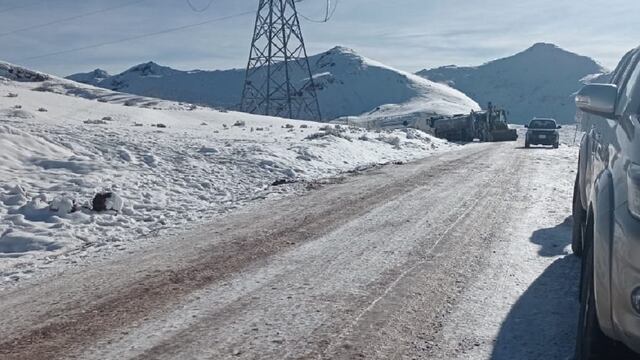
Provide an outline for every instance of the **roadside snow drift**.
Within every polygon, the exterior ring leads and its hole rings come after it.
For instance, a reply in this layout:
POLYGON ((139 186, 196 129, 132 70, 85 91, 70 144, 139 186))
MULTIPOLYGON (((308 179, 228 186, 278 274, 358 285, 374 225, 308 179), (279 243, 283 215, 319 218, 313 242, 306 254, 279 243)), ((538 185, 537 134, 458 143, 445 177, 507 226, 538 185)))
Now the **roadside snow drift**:
POLYGON ((127 242, 155 235, 160 231, 179 230, 188 224, 204 221, 248 203, 302 189, 307 183, 373 164, 415 159, 454 146, 416 130, 392 131, 368 131, 363 129, 218 111, 191 105, 113 92, 0 63, 0 238, 0 279, 17 280, 39 267, 53 266, 60 260, 72 262, 84 253, 126 248, 127 242), (111 193, 103 204, 109 211, 95 212, 93 199, 98 192, 111 193))

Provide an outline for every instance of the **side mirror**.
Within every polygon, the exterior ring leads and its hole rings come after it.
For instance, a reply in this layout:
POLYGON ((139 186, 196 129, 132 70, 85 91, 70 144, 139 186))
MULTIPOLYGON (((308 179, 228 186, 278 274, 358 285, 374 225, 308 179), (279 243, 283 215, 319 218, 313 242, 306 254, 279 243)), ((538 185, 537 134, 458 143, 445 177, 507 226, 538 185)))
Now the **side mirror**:
POLYGON ((618 93, 618 89, 616 85, 608 84, 590 84, 583 87, 577 94, 575 99, 577 108, 587 113, 611 119, 615 119, 615 108, 617 101, 618 93))
POLYGON ((527 124, 524 125, 525 128, 529 128, 529 125, 527 124))
POLYGON ((559 125, 558 124, 557 129, 562 129, 562 127, 563 126, 559 125))

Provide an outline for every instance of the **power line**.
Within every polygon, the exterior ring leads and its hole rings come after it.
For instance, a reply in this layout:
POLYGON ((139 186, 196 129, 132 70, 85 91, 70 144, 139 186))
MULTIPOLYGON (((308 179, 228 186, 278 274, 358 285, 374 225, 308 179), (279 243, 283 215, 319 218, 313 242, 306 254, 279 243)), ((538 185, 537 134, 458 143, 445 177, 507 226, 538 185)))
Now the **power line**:
MULTIPOLYGON (((326 4, 325 13, 324 19, 320 20, 314 19, 306 16, 302 14, 299 14, 302 18, 308 21, 318 23, 325 23, 330 21, 333 17, 337 9, 339 0, 335 0, 333 8, 331 8, 331 0, 327 0, 326 4)), ((299 0, 296 2, 301 2, 304 0, 299 0)))
POLYGON ((60 23, 61 23, 97 14, 115 10, 133 5, 139 3, 141 3, 148 0, 134 0, 136 1, 131 1, 115 6, 111 7, 80 14, 40 24, 17 29, 4 33, 0 33, 0 37, 3 37, 26 31, 45 27, 60 23))
POLYGON ((191 1, 193 0, 186 0, 187 3, 191 9, 195 12, 204 12, 207 10, 208 10, 215 0, 210 0, 209 2, 204 8, 200 9, 196 8, 191 1))
POLYGON ((38 1, 35 3, 25 5, 21 5, 9 8, 1 9, 0 8, 0 13, 3 13, 18 10, 35 6, 35 4, 36 6, 38 1))
POLYGON ((248 15, 255 14, 255 11, 247 11, 244 12, 200 22, 167 29, 116 40, 80 47, 58 51, 50 53, 18 59, 18 60, 12 62, 21 62, 55 56, 79 51, 97 48, 110 45, 141 39, 183 30, 208 24, 240 17, 248 15))

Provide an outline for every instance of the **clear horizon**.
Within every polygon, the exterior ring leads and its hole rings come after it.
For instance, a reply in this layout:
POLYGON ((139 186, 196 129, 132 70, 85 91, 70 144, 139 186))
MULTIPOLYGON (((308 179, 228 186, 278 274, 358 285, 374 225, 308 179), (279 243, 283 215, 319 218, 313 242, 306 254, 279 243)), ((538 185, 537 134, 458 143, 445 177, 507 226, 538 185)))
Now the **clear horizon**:
MULTIPOLYGON (((471 4, 462 0, 435 0, 426 4, 421 0, 406 0, 402 6, 381 0, 342 0, 329 24, 301 20, 309 54, 321 53, 337 45, 352 48, 362 55, 403 70, 412 72, 444 65, 474 66, 515 54, 538 42, 552 43, 568 51, 590 57, 611 70, 623 54, 640 43, 640 31, 620 24, 631 23, 640 9, 640 3, 623 0, 602 1, 585 0, 581 6, 549 0, 525 0, 515 3, 504 0, 487 0, 481 4, 471 4)), ((207 9, 202 12, 194 12, 185 1, 175 0, 118 1, 96 0, 83 1, 61 0, 54 4, 41 0, 11 0, 3 3, 0 9, 0 43, 6 51, 2 60, 61 76, 102 68, 112 74, 121 72, 137 64, 151 61, 180 70, 219 70, 245 67, 253 25, 257 1, 214 0, 210 7, 206 8, 210 0, 190 0, 196 8, 207 9), (241 13, 245 15, 180 30, 124 42, 118 40, 203 22, 241 13), (104 43, 108 45, 41 58, 29 59, 47 54, 104 43)), ((297 4, 302 15, 314 18, 322 18, 324 1, 306 0, 297 4)))

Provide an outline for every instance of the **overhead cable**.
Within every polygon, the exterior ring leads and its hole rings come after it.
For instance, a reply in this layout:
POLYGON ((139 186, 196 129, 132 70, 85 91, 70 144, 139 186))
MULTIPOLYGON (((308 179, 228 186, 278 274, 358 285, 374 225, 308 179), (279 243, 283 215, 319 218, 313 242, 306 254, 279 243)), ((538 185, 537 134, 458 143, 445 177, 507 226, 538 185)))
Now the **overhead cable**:
POLYGON ((154 32, 133 36, 116 40, 109 41, 75 48, 67 49, 35 56, 26 57, 13 62, 21 62, 55 56, 85 50, 92 49, 115 44, 151 37, 174 32, 183 30, 208 24, 236 18, 248 15, 255 14, 255 10, 253 10, 208 20, 196 23, 166 29, 154 32))
POLYGON ((215 0, 210 0, 208 4, 203 8, 202 9, 198 9, 194 4, 193 6, 192 0, 186 0, 187 3, 191 9, 195 12, 204 12, 209 9, 215 0))
POLYGON ((18 10, 35 6, 35 4, 36 6, 38 1, 33 2, 35 3, 28 4, 24 4, 17 6, 12 7, 3 9, 0 9, 0 13, 3 13, 18 10))
MULTIPOLYGON (((323 19, 320 20, 311 18, 303 14, 299 14, 299 16, 308 21, 318 23, 325 23, 330 21, 333 17, 337 9, 338 5, 338 0, 334 0, 334 5, 332 8, 331 4, 331 0, 326 0, 325 14, 323 19)), ((296 2, 301 2, 304 0, 299 0, 296 2)))
POLYGON ((92 11, 56 20, 51 21, 44 23, 36 25, 20 28, 4 33, 0 33, 0 37, 11 35, 22 32, 46 27, 56 24, 74 20, 85 17, 98 14, 115 10, 133 5, 139 3, 143 2, 148 0, 134 0, 115 6, 92 11))

